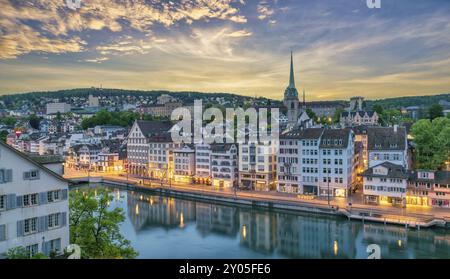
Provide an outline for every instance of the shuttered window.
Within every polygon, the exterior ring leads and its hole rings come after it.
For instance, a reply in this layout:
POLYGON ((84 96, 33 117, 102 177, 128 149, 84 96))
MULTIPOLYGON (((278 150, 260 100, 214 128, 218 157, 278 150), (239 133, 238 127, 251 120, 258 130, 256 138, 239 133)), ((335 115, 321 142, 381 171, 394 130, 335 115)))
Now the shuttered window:
POLYGON ((6 239, 6 225, 0 225, 0 242, 3 241, 7 240, 6 239))
POLYGON ((5 183, 12 182, 13 178, 12 173, 12 169, 0 169, 0 184, 5 183))
POLYGON ((0 195, 0 211, 6 210, 6 202, 7 196, 5 195, 0 195))
POLYGON ((25 248, 27 251, 30 257, 30 258, 34 256, 39 252, 38 245, 39 244, 33 244, 35 245, 30 245, 25 248))
POLYGON ((24 172, 23 175, 23 179, 26 180, 36 180, 40 178, 40 175, 39 170, 32 170, 30 171, 24 172))
POLYGON ((36 217, 34 218, 32 218, 24 220, 24 234, 32 234, 37 232, 38 230, 38 218, 36 217))

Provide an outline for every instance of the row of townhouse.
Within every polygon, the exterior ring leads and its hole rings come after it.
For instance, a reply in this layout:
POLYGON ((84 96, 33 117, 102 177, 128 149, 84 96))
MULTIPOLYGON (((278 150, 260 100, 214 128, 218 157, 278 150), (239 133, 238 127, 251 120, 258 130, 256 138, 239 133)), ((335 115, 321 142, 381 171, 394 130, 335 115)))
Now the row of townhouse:
POLYGON ((53 253, 60 254, 69 243, 69 237, 68 214, 69 210, 68 201, 68 182, 58 174, 19 151, 5 144, 0 141, 0 258, 5 257, 8 250, 18 247, 24 247, 31 257, 39 252, 49 256, 53 253))
POLYGON ((98 143, 78 143, 69 147, 65 163, 66 168, 90 170, 101 172, 119 172, 123 170, 123 163, 125 156, 122 151, 121 140, 103 140, 98 143))
POLYGON ((250 142, 242 144, 209 144, 203 143, 192 145, 179 144, 172 142, 171 135, 172 124, 168 122, 154 121, 135 121, 128 137, 127 153, 129 173, 139 176, 181 182, 211 185, 238 186, 243 189, 269 191, 274 190, 281 192, 327 196, 347 197, 354 188, 361 184, 359 174, 369 167, 377 165, 386 161, 408 167, 406 133, 405 128, 393 127, 371 127, 357 130, 348 128, 342 129, 309 128, 291 131, 281 135, 278 147, 272 142, 250 142))
POLYGON ((237 185, 237 149, 236 145, 224 144, 200 144, 192 145, 177 143, 173 143, 170 131, 172 127, 171 122, 151 121, 139 121, 135 122, 128 137, 127 146, 127 160, 129 173, 140 177, 169 182, 170 181, 188 183, 195 183, 213 185, 220 187, 231 187, 237 185))
POLYGON ((396 205, 404 207, 409 205, 418 206, 426 206, 450 208, 450 171, 433 171, 425 170, 409 171, 402 166, 388 162, 385 162, 368 169, 363 173, 364 187, 364 198, 366 203, 373 204, 381 204, 396 205))

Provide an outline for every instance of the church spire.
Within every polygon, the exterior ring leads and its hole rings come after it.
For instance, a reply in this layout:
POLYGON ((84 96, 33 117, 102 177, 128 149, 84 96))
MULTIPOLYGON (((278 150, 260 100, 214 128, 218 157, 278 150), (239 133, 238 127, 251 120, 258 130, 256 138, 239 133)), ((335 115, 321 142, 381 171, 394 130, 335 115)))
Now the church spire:
POLYGON ((295 88, 294 72, 293 65, 293 54, 291 50, 291 52, 290 73, 289 88, 295 88))

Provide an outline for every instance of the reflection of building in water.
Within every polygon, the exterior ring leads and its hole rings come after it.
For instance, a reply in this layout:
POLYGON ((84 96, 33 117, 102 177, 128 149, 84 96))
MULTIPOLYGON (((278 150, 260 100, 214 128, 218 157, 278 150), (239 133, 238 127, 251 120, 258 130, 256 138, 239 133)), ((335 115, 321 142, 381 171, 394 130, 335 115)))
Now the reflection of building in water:
MULTIPOLYGON (((408 243, 408 231, 404 227, 398 226, 387 226, 379 224, 368 223, 363 225, 360 234, 362 234, 362 242, 367 245, 372 244, 378 244, 381 248, 381 254, 382 258, 403 258, 408 257, 408 253, 407 249, 408 243)), ((364 244, 363 246, 364 250, 365 248, 364 244)))
POLYGON ((221 206, 212 204, 196 203, 197 229, 203 234, 207 234, 211 232, 232 236, 235 236, 238 230, 237 217, 237 208, 233 207, 221 206))
POLYGON ((271 253, 275 250, 277 243, 277 236, 276 232, 277 220, 277 215, 267 212, 242 211, 239 212, 240 234, 241 244, 259 252, 271 253))
POLYGON ((173 228, 178 227, 183 228, 186 224, 195 220, 196 218, 195 203, 183 200, 175 200, 174 198, 158 196, 153 196, 136 192, 128 192, 127 197, 128 214, 133 225, 137 231, 141 230, 148 226, 161 226, 169 228, 173 228))
POLYGON ((297 258, 354 258, 355 256, 355 248, 354 235, 352 223, 329 219, 313 217, 299 216, 287 214, 278 214, 278 250, 280 254, 290 257, 297 258))

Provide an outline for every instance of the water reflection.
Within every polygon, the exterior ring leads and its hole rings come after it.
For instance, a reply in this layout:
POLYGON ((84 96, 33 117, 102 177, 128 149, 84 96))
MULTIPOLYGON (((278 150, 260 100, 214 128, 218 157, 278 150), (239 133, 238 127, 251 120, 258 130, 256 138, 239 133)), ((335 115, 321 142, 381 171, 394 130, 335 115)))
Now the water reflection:
MULTIPOLYGON (((370 244, 380 244, 382 258, 450 258, 450 231, 442 229, 415 231, 396 226, 356 222, 330 216, 322 216, 310 214, 297 214, 278 212, 192 201, 169 197, 151 195, 135 192, 124 192, 120 194, 124 200, 118 205, 125 207, 125 200, 128 217, 138 240, 139 236, 151 234, 152 229, 159 228, 179 232, 176 237, 186 234, 188 239, 194 239, 196 234, 203 239, 200 243, 206 246, 205 251, 200 251, 196 254, 188 249, 196 250, 200 244, 181 243, 187 250, 180 257, 191 254, 202 258, 207 253, 219 257, 238 257, 305 258, 367 258, 366 247, 370 244), (215 241, 207 241, 212 236, 215 241)), ((149 257, 172 257, 172 254, 161 255, 151 253, 149 257)), ((149 251, 140 251, 142 255, 149 255, 149 251)), ((159 241, 168 241, 164 236, 159 241)), ((173 244, 167 243, 168 248, 173 244)))

